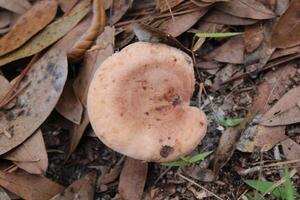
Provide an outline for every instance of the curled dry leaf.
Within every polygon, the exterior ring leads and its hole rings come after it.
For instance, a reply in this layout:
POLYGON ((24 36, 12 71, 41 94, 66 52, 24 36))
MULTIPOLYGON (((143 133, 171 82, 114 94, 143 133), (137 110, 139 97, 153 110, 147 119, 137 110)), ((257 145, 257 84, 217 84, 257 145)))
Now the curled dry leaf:
MULTIPOLYGON (((293 160, 300 159, 300 144, 297 143, 293 140, 288 138, 288 139, 285 140, 281 142, 282 149, 286 159, 289 160, 293 160)), ((298 163, 299 164, 295 164, 292 166, 297 168, 298 175, 299 173, 300 175, 300 164, 298 163)))
POLYGON ((103 32, 106 20, 105 10, 104 9, 102 0, 93 0, 93 18, 90 26, 87 30, 81 37, 74 45, 71 50, 67 53, 68 55, 69 60, 73 61, 77 61, 82 58, 82 57, 87 50, 87 49, 91 47, 92 44, 97 37, 99 33, 103 32))
POLYGON ((78 1, 79 0, 57 0, 59 5, 61 9, 64 13, 69 13, 74 6, 75 6, 78 1))
POLYGON ((16 13, 21 14, 25 13, 26 11, 30 9, 31 5, 28 0, 0 0, 0 7, 1 7, 16 13))
POLYGON ((297 87, 292 89, 283 96, 269 111, 264 114, 259 123, 265 126, 275 126, 286 125, 300 122, 300 109, 299 105, 300 99, 300 86, 297 87))
POLYGON ((263 4, 259 1, 255 0, 233 0, 222 3, 220 3, 215 7, 218 9, 224 12, 238 17, 254 19, 258 19, 258 20, 274 18, 275 14, 263 4))
POLYGON ((37 35, 27 42, 27 43, 17 50, 0 57, 0 66, 4 65, 15 60, 33 55, 39 52, 52 44, 62 37, 74 27, 83 19, 90 10, 90 0, 83 0, 73 8, 71 12, 67 15, 57 20, 49 25, 37 35))
POLYGON ((63 191, 64 187, 42 176, 36 175, 32 175, 25 172, 19 170, 18 172, 12 173, 7 173, 0 171, 0 185, 11 192, 12 192, 25 199, 36 200, 48 200, 55 195, 63 191))
POLYGON ((74 123, 79 125, 81 122, 83 110, 83 107, 80 101, 75 94, 72 86, 73 82, 72 81, 68 81, 65 85, 64 89, 60 98, 55 108, 61 115, 70 121, 74 123))
POLYGON ((271 42, 273 47, 281 48, 285 48, 295 46, 300 44, 300 38, 299 34, 297 34, 300 30, 300 22, 299 24, 300 16, 299 17, 300 2, 298 1, 292 1, 288 9, 281 17, 276 25, 274 30, 272 34, 272 38, 271 42))
POLYGON ((170 18, 161 23, 159 27, 157 28, 160 30, 171 35, 171 36, 176 37, 180 35, 186 31, 190 28, 206 13, 208 9, 207 8, 203 8, 193 12, 182 15, 176 16, 175 15, 174 19, 170 18))
MULTIPOLYGON (((295 65, 290 64, 280 68, 275 71, 268 72, 265 76, 265 81, 260 84, 257 89, 258 93, 254 100, 253 104, 248 114, 247 121, 249 122, 253 120, 256 115, 263 114, 271 108, 270 104, 281 97, 285 93, 287 88, 293 83, 289 78, 295 76, 296 70, 295 65)), ((257 148, 263 151, 267 151, 273 147, 273 146, 286 138, 285 131, 285 126, 275 127, 265 127, 260 125, 254 126, 250 125, 243 133, 236 147, 241 151, 246 152, 253 152, 257 148)))
POLYGON ((123 169, 122 169, 119 181, 119 192, 121 196, 124 200, 138 200, 142 198, 142 196, 147 176, 148 168, 148 163, 137 160, 127 157, 125 161, 123 169))
POLYGON ((203 19, 203 21, 213 23, 225 25, 249 25, 253 24, 257 22, 257 20, 247 18, 243 18, 237 17, 233 15, 228 14, 220 11, 213 9, 207 13, 203 19))
POLYGON ((111 15, 109 17, 109 25, 111 25, 111 26, 118 22, 131 6, 132 6, 133 0, 114 0, 112 5, 111 8, 111 15))
POLYGON ((43 137, 42 133, 40 129, 39 128, 36 132, 20 145, 6 154, 4 154, 2 158, 13 161, 18 167, 23 169, 29 173, 34 174, 42 174, 46 172, 48 165, 48 157, 43 137))
POLYGON ((0 113, 0 155, 7 152, 21 143, 33 133, 49 115, 55 106, 63 89, 67 76, 68 71, 67 59, 65 53, 57 49, 53 49, 48 52, 39 60, 34 64, 28 72, 26 78, 20 83, 19 88, 23 88, 27 86, 26 90, 18 96, 17 104, 10 110, 1 110, 0 113), (10 134, 10 137, 6 136, 10 134))
POLYGON ((236 64, 240 64, 244 62, 244 52, 245 46, 244 41, 242 36, 236 36, 232 38, 231 38, 227 41, 221 46, 211 52, 207 55, 206 54, 205 59, 207 59, 211 60, 212 59, 221 62, 236 64))
POLYGON ((79 199, 86 200, 94 200, 95 186, 96 178, 97 174, 95 172, 91 172, 73 183, 64 190, 63 193, 61 193, 57 195, 50 199, 51 200, 74 200, 72 199, 81 200, 79 199))
POLYGON ((262 26, 261 24, 254 24, 256 25, 248 26, 245 29, 244 36, 245 46, 245 50, 249 53, 253 52, 255 50, 259 47, 262 42, 264 38, 264 36, 262 26))
POLYGON ((21 46, 33 36, 41 30, 49 23, 53 20, 56 14, 57 6, 57 2, 54 0, 46 0, 38 2, 29 10, 22 16, 19 19, 9 32, 0 39, 0 56, 4 55, 16 49, 21 46))

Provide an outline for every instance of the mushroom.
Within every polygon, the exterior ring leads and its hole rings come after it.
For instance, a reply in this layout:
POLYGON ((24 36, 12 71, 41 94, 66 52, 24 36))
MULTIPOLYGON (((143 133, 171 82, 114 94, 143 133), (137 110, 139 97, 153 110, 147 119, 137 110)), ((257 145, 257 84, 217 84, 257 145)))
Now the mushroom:
POLYGON ((191 152, 200 142, 205 135, 207 127, 207 122, 205 114, 198 108, 189 106, 189 102, 194 89, 194 75, 192 59, 185 53, 175 48, 159 43, 154 44, 143 42, 136 42, 126 47, 121 51, 114 54, 103 62, 96 72, 91 82, 88 94, 87 105, 88 113, 91 124, 96 134, 104 144, 116 151, 138 160, 162 162, 170 161, 174 160, 191 152))

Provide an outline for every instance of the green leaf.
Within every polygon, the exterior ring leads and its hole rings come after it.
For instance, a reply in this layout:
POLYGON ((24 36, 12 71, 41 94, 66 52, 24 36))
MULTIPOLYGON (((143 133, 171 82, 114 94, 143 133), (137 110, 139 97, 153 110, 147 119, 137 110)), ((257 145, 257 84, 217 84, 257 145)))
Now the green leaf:
POLYGON ((206 151, 208 152, 204 152, 195 156, 194 156, 190 159, 189 159, 191 163, 193 163, 204 160, 204 159, 212 153, 214 152, 212 151, 206 151))
POLYGON ((230 119, 223 118, 219 117, 218 120, 221 125, 225 127, 232 127, 237 126, 243 122, 244 118, 230 119))
POLYGON ((241 32, 232 32, 216 33, 209 33, 199 32, 195 34, 197 37, 210 38, 218 38, 229 37, 239 35, 243 33, 241 32))
POLYGON ((80 22, 87 14, 90 10, 90 1, 85 0, 78 3, 72 10, 69 15, 67 15, 55 21, 49 25, 47 27, 34 37, 18 49, 12 52, 0 57, 0 66, 2 66, 13 61, 26 57, 33 55, 41 51, 49 46, 61 38, 80 22))
POLYGON ((284 169, 285 179, 285 188, 284 186, 285 190, 284 188, 285 192, 285 199, 288 200, 294 200, 295 198, 295 192, 290 178, 289 173, 287 166, 286 165, 284 169))
MULTIPOLYGON (((250 180, 245 180, 245 183, 256 190, 263 193, 268 192, 269 190, 273 185, 273 183, 268 181, 250 180)), ((279 198, 284 199, 285 194, 284 189, 283 187, 277 187, 271 191, 271 194, 277 198, 279 198)))

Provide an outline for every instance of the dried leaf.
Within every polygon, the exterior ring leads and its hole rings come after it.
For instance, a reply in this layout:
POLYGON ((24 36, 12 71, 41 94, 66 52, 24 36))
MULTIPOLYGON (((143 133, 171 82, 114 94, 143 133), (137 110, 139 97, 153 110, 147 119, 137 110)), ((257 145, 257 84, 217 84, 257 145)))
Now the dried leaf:
POLYGON ((49 23, 53 20, 56 14, 57 6, 57 2, 54 0, 44 0, 38 2, 20 18, 7 34, 3 36, 0 40, 0 56, 4 55, 16 49, 21 46, 33 36, 45 27, 49 23))
POLYGON ((83 110, 83 107, 80 101, 75 94, 72 86, 73 82, 69 81, 65 84, 65 85, 64 89, 60 98, 55 108, 61 115, 70 121, 74 123, 79 125, 81 122, 83 110))
POLYGON ((53 200, 75 200, 73 199, 80 200, 92 200, 94 199, 95 187, 96 178, 97 174, 94 172, 92 172, 90 173, 71 184, 63 193, 57 195, 50 199, 53 200))
POLYGON ((10 88, 11 87, 10 83, 4 76, 0 75, 0 99, 3 97, 10 88))
POLYGON ((254 19, 258 19, 258 20, 274 18, 276 16, 273 12, 260 2, 256 0, 232 0, 224 3, 220 3, 215 7, 218 9, 226 13, 239 17, 254 19))
MULTIPOLYGON (((287 139, 281 142, 282 149, 286 159, 289 160, 293 160, 300 159, 300 145, 291 139, 287 139)), ((300 175, 300 164, 298 163, 299 164, 295 164, 292 166, 297 168, 298 175, 299 173, 300 175)))
POLYGON ((67 64, 67 58, 64 52, 56 49, 53 49, 48 52, 30 68, 25 79, 23 79, 19 86, 19 89, 27 86, 26 90, 18 96, 18 99, 15 107, 8 111, 2 110, 0 112, 0 134, 0 155, 7 152, 21 143, 33 133, 49 115, 55 106, 63 89, 67 76, 68 65, 67 64), (8 137, 2 133, 10 134, 11 138, 8 137))
POLYGON ((283 96, 269 111, 264 114, 260 122, 260 124, 264 125, 265 126, 275 126, 286 125, 300 122, 300 110, 299 106, 300 96, 300 86, 297 87, 292 89, 283 96))
POLYGON ((110 26, 111 26, 118 22, 131 6, 132 6, 133 0, 114 0, 111 9, 111 15, 109 17, 109 21, 108 19, 110 26))
POLYGON ((73 7, 75 6, 78 1, 79 0, 58 0, 58 3, 63 12, 66 13, 70 12, 73 7))
POLYGON ((138 200, 142 198, 142 196, 147 176, 148 168, 148 163, 137 160, 127 157, 125 161, 124 166, 121 173, 119 183, 119 192, 121 196, 124 200, 138 200))
POLYGON ((24 142, 20 145, 14 149, 4 155, 3 156, 2 158, 13 161, 18 167, 23 169, 29 173, 34 174, 42 174, 46 172, 48 165, 48 158, 46 149, 44 141, 41 130, 39 128, 35 133, 24 142))
POLYGON ((299 17, 300 2, 298 1, 292 1, 288 9, 281 17, 276 25, 272 35, 272 39, 271 41, 272 47, 283 48, 285 48, 295 46, 300 44, 300 37, 298 33, 299 33, 300 29, 300 22, 299 24, 300 16, 299 17))
POLYGON ((0 7, 1 7, 16 13, 21 14, 25 13, 26 11, 30 9, 31 5, 28 1, 29 0, 0 0, 0 7))
POLYGON ((11 18, 10 20, 11 13, 7 11, 0 11, 0 28, 3 28, 8 26, 9 24, 10 26, 11 18))
POLYGON ((35 54, 39 52, 55 42, 62 37, 68 32, 82 20, 90 10, 90 4, 89 0, 82 1, 73 8, 69 15, 61 18, 47 26, 46 28, 20 48, 15 51, 8 54, 0 57, 0 66, 21 58, 27 57, 35 54))
MULTIPOLYGON (((286 91, 286 88, 288 88, 294 83, 289 79, 296 74, 296 70, 295 65, 289 64, 291 65, 286 65, 280 68, 275 71, 268 72, 265 76, 265 81, 260 84, 257 89, 258 94, 255 98, 252 106, 248 114, 248 118, 249 124, 256 115, 263 114, 271 108, 270 104, 281 97, 286 91)), ((286 138, 284 126, 278 127, 265 127, 260 125, 254 126, 250 125, 243 133, 236 147, 241 151, 246 152, 253 152, 257 147, 262 151, 267 151, 273 147, 273 146, 286 138)))
POLYGON ((86 104, 87 94, 90 82, 95 72, 104 60, 113 54, 114 50, 113 51, 115 29, 107 26, 104 31, 98 38, 96 42, 96 46, 86 53, 84 57, 83 63, 81 67, 78 75, 74 81, 73 87, 76 95, 80 100, 85 107, 87 106, 86 104))
POLYGON ((227 63, 240 64, 244 62, 244 47, 245 49, 244 41, 242 36, 237 36, 232 38, 231 38, 223 44, 223 45, 209 53, 205 58, 210 60, 212 59, 216 61, 223 62, 227 63))
POLYGON ((158 29, 173 36, 174 37, 176 37, 180 35, 186 31, 190 28, 206 13, 208 9, 204 8, 203 9, 189 13, 183 15, 175 16, 174 19, 170 18, 161 23, 158 29))
POLYGON ((261 26, 261 24, 254 24, 256 25, 248 26, 245 29, 244 37, 245 45, 245 50, 249 53, 253 52, 255 50, 259 47, 262 42, 264 38, 263 30, 261 26))
POLYGON ((203 19, 203 21, 213 23, 225 25, 249 25, 253 24, 257 22, 257 20, 247 18, 243 18, 237 17, 233 15, 228 14, 217 10, 212 10, 207 13, 203 19))
POLYGON ((42 176, 27 174, 29 173, 19 171, 15 173, 7 173, 0 171, 0 185, 10 191, 25 199, 36 200, 47 200, 64 190, 64 187, 42 176))

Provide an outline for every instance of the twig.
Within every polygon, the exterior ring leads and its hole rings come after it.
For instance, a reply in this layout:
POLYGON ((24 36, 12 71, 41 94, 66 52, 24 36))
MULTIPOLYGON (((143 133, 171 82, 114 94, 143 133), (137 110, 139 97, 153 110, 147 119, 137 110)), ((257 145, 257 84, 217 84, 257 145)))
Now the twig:
POLYGON ((105 24, 106 18, 105 11, 103 5, 103 0, 94 0, 93 3, 93 18, 90 26, 88 29, 74 45, 67 54, 69 59, 72 61, 78 61, 91 46, 94 41, 101 32, 103 32, 105 24))
POLYGON ((202 186, 194 181, 186 177, 179 173, 176 174, 181 177, 183 179, 193 184, 207 192, 211 194, 215 197, 220 200, 224 200, 216 194, 202 186))
POLYGON ((173 23, 175 23, 175 19, 173 14, 172 11, 171 7, 168 1, 169 0, 165 0, 167 6, 171 16, 173 23))
POLYGON ((161 178, 169 171, 171 171, 169 170, 173 167, 169 166, 167 169, 162 172, 156 180, 155 179, 154 185, 156 185, 161 178))

